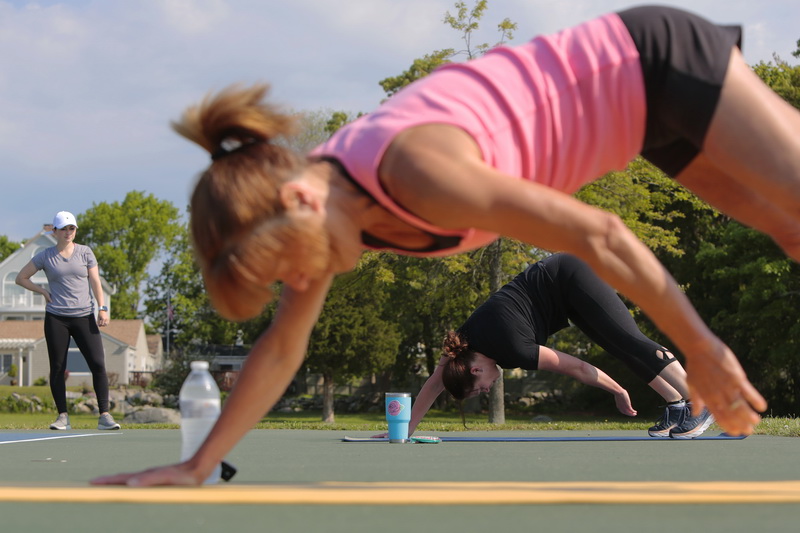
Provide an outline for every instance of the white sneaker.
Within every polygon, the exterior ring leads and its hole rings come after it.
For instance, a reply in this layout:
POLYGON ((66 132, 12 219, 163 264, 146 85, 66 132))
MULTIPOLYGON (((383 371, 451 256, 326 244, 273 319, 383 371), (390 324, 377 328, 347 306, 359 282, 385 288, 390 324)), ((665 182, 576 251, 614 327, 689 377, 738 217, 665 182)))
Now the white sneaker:
POLYGON ((67 413, 60 413, 57 418, 49 427, 50 429, 55 430, 70 430, 71 428, 69 417, 67 413))
POLYGON ((97 429, 100 430, 117 430, 121 427, 114 419, 110 413, 105 413, 99 417, 97 429))

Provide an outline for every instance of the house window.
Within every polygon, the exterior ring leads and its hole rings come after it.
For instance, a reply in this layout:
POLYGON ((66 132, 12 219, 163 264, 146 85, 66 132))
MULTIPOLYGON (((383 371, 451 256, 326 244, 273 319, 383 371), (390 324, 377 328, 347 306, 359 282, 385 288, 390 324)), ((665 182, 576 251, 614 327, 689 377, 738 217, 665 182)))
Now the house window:
MULTIPOLYGON (((15 280, 18 272, 9 272, 3 280, 2 289, 2 305, 9 307, 21 307, 44 306, 46 302, 42 294, 30 291, 16 284, 15 280)), ((44 274, 38 271, 31 279, 35 283, 49 290, 49 285, 44 274)))
POLYGON ((4 306, 17 307, 25 306, 25 297, 26 289, 16 284, 15 281, 18 272, 9 272, 5 277, 3 281, 2 294, 2 302, 4 306))
POLYGON ((2 354, 0 357, 0 374, 4 374, 8 373, 13 363, 13 354, 2 354))

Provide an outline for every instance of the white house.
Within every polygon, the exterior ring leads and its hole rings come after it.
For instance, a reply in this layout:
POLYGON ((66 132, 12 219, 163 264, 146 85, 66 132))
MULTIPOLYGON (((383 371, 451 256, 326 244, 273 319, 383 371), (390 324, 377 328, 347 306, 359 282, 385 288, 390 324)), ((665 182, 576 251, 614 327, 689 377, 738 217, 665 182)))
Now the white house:
MULTIPOLYGON (((19 271, 38 252, 55 244, 51 225, 45 225, 39 233, 0 263, 0 384, 10 384, 14 382, 20 386, 29 386, 41 378, 49 379, 49 362, 43 328, 45 309, 44 297, 16 285, 15 279, 19 271), (8 376, 13 367, 15 376, 8 376)), ((101 282, 105 295, 105 302, 110 311, 111 323, 100 330, 103 342, 110 385, 139 383, 143 376, 148 376, 163 365, 163 351, 160 336, 146 336, 143 320, 115 320, 112 299, 113 291, 101 275, 101 282)), ((86 385, 91 387, 91 374, 85 361, 73 341, 68 355, 69 385, 86 385)), ((46 287, 48 282, 42 271, 33 276, 33 281, 46 287)))

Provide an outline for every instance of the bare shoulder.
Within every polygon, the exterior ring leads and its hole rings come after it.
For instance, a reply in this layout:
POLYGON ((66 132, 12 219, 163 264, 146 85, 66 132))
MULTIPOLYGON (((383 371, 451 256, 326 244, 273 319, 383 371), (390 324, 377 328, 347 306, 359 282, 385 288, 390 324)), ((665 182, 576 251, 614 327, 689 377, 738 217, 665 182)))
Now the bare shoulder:
POLYGON ((446 206, 471 202, 470 196, 478 196, 476 189, 481 185, 484 172, 492 170, 483 162, 478 145, 467 133, 458 127, 442 124, 429 124, 408 129, 397 136, 386 151, 379 167, 379 174, 383 187, 394 200, 416 215, 445 227, 459 227, 458 223, 449 221, 445 211, 446 206))

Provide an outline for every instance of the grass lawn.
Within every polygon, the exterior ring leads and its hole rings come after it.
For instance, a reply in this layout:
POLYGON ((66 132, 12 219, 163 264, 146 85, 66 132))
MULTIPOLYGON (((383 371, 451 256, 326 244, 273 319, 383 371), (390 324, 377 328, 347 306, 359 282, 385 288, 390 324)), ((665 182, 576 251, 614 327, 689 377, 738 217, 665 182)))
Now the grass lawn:
MULTIPOLYGON (((642 416, 632 419, 622 415, 608 416, 586 414, 546 413, 553 420, 548 422, 531 422, 534 413, 506 413, 506 423, 501 425, 488 424, 486 414, 466 414, 466 429, 458 412, 431 410, 417 429, 419 434, 430 432, 476 430, 496 430, 500 431, 519 430, 537 431, 548 430, 627 430, 646 431, 654 421, 642 416)), ((302 412, 288 413, 271 412, 257 425, 255 429, 324 429, 346 431, 366 431, 385 432, 387 428, 384 413, 336 413, 334 424, 321 422, 321 412, 315 409, 302 412)), ((56 416, 54 411, 45 413, 12 413, 0 412, 0 430, 31 429, 47 429, 56 416)), ((766 416, 756 430, 756 434, 780 436, 800 437, 800 418, 783 418, 766 416)), ((36 387, 20 387, 0 386, 0 399, 10 396, 12 392, 38 396, 48 405, 53 405, 52 395, 48 386, 36 387)), ((97 416, 89 414, 70 414, 70 421, 74 430, 97 429, 97 416)), ((125 424, 124 429, 178 429, 178 424, 125 424)), ((113 412, 117 421, 124 424, 121 414, 113 412)), ((708 431, 720 431, 719 426, 713 425, 708 431)), ((69 387, 68 390, 80 392, 81 387, 69 387)))
MULTIPOLYGON (((506 414, 506 424, 498 425, 486 423, 486 415, 467 415, 467 430, 523 430, 532 431, 555 430, 630 430, 645 431, 653 422, 648 420, 600 418, 588 416, 550 415, 553 420, 549 422, 531 422, 531 414, 506 414)), ((335 424, 322 423, 320 411, 307 411, 296 413, 270 413, 257 425, 255 429, 324 429, 346 431, 369 431, 386 432, 386 423, 383 414, 337 414, 335 424)), ((54 413, 0 413, 0 430, 28 429, 46 429, 55 418, 54 413)), ((436 432, 465 430, 458 413, 430 411, 417 430, 421 434, 436 432)), ((793 437, 800 437, 800 418, 765 418, 756 429, 756 434, 793 437)), ((96 429, 97 417, 89 414, 71 414, 70 419, 73 429, 96 429)), ((180 426, 172 424, 126 425, 122 429, 176 429, 180 426)), ((709 431, 719 431, 720 427, 713 425, 709 431)), ((122 416, 116 415, 117 420, 122 423, 122 416)))

